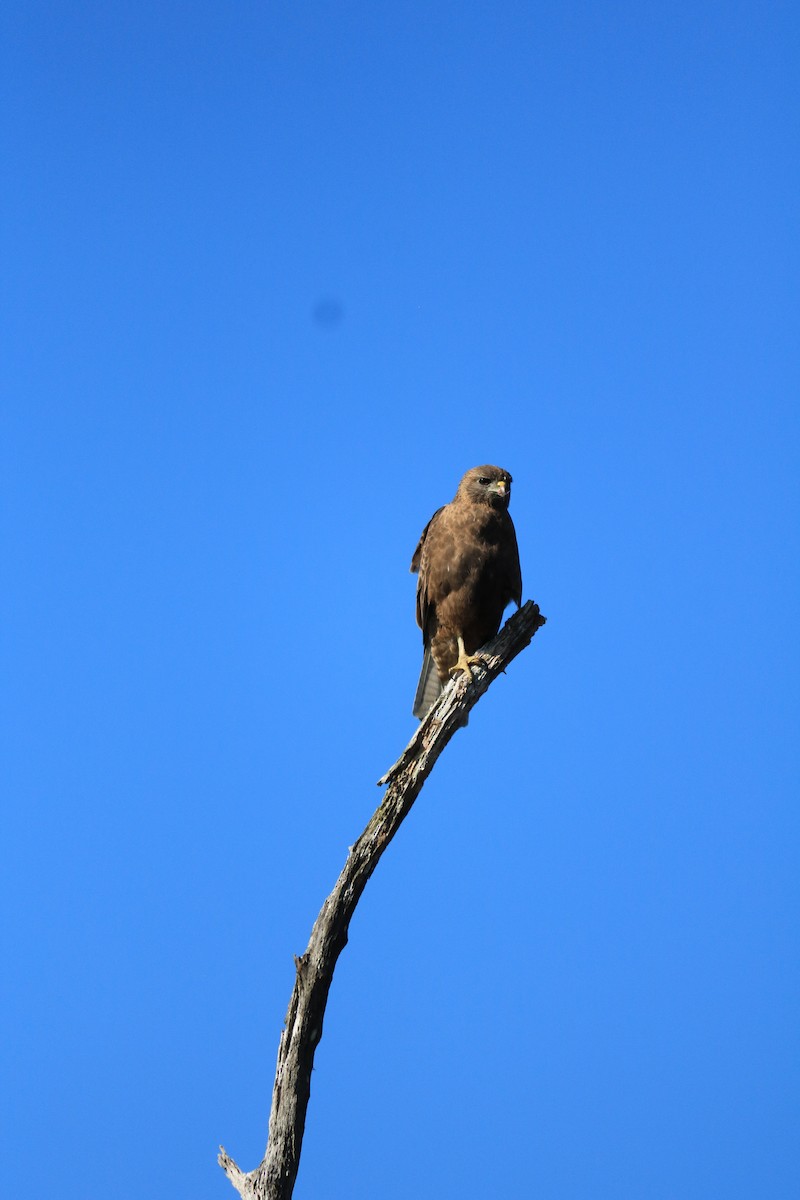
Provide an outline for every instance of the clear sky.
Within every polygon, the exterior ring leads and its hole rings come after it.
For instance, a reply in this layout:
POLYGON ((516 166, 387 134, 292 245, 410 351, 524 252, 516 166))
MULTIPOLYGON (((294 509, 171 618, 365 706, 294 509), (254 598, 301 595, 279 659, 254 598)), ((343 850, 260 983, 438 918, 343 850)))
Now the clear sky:
POLYGON ((380 796, 374 783, 407 742, 421 647, 408 564, 421 529, 468 467, 489 461, 510 470, 526 597, 538 601, 550 621, 455 737, 364 895, 335 978, 315 1071, 296 1199, 792 1200, 800 1194, 798 880, 798 8, 788 2, 662 3, 251 0, 6 2, 1 18, 2 162, 3 793, 3 1194, 36 1193, 40 1174, 62 1200, 234 1197, 214 1158, 220 1141, 246 1170, 262 1157, 277 1045, 295 969, 317 911, 380 796))

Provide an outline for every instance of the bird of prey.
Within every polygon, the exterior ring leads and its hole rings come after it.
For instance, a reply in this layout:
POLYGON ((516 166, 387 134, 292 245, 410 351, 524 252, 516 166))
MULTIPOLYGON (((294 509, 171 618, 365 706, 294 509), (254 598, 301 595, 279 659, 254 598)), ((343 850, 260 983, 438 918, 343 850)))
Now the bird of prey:
POLYGON ((411 571, 418 573, 416 616, 423 635, 424 657, 412 713, 422 720, 452 674, 463 670, 470 674, 470 663, 481 661, 473 653, 497 633, 505 608, 512 600, 520 607, 522 591, 521 573, 515 529, 508 511, 512 479, 509 473, 495 466, 487 465, 471 469, 463 476, 453 501, 436 511, 423 531, 411 563, 411 571))

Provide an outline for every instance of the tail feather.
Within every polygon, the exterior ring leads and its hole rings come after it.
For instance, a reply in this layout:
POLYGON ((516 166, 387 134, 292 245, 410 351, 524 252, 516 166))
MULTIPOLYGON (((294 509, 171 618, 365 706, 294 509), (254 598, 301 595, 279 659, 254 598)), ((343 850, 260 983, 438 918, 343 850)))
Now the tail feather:
POLYGON ((425 647, 423 662, 413 706, 413 715, 420 720, 424 718, 432 705, 442 691, 443 685, 439 678, 429 647, 425 647))

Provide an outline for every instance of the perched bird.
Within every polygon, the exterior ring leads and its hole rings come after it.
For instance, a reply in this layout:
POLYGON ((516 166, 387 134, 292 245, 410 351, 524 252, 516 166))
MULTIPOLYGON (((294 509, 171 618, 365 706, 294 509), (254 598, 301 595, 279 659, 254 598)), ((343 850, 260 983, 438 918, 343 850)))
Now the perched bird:
POLYGON ((471 469, 463 476, 453 501, 436 511, 424 530, 411 562, 411 571, 418 573, 415 614, 423 635, 424 657, 412 713, 422 720, 452 674, 461 671, 470 672, 470 663, 480 661, 473 653, 497 633, 505 607, 513 600, 519 608, 523 589, 515 529, 508 511, 512 478, 509 473, 497 467, 488 465, 471 469))

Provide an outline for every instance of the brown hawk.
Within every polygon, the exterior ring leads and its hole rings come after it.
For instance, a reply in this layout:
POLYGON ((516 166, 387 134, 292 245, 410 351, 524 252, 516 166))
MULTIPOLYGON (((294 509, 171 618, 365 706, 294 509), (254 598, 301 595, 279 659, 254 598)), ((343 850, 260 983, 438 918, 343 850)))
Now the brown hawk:
POLYGON ((422 720, 452 674, 461 671, 470 672, 470 663, 480 661, 473 653, 497 633, 505 608, 512 600, 520 607, 522 590, 521 573, 515 529, 508 511, 512 479, 509 473, 497 467, 488 465, 470 469, 463 477, 453 500, 435 513, 424 529, 411 563, 411 572, 418 572, 415 613, 423 635, 424 657, 413 709, 414 715, 422 720))

